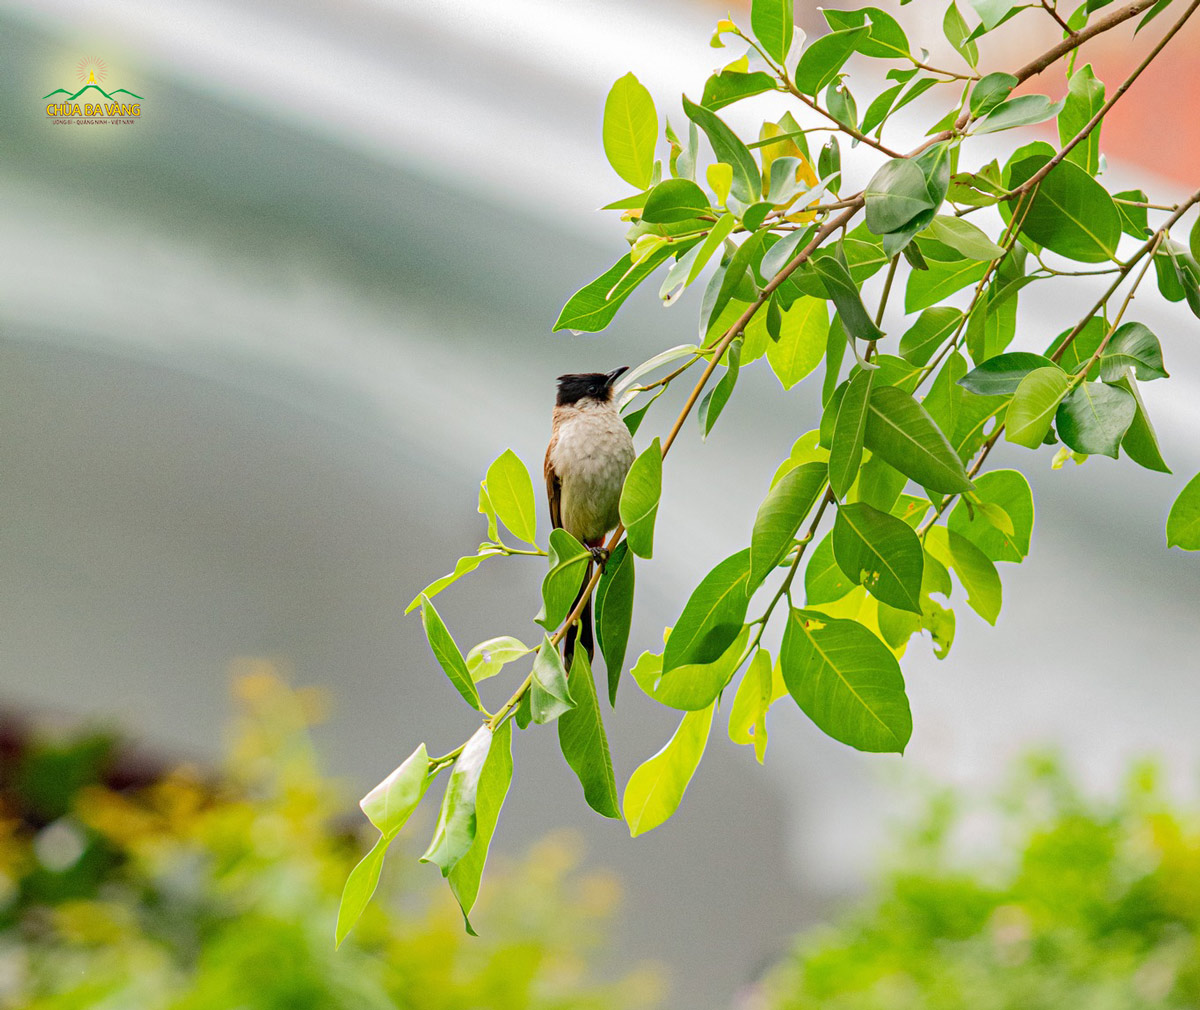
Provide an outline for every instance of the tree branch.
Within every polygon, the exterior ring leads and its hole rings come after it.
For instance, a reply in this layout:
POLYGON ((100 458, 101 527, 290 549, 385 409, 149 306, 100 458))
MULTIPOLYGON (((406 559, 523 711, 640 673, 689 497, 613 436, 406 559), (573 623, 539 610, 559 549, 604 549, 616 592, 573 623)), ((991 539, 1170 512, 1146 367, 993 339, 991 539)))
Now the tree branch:
POLYGON ((1026 192, 1041 181, 1080 143, 1098 126, 1111 109, 1140 75, 1158 55, 1179 30, 1183 27, 1200 5, 1200 0, 1193 0, 1181 18, 1171 27, 1131 74, 1117 89, 1112 96, 1065 146, 1044 166, 1023 184, 1010 192, 1010 196, 1026 192))

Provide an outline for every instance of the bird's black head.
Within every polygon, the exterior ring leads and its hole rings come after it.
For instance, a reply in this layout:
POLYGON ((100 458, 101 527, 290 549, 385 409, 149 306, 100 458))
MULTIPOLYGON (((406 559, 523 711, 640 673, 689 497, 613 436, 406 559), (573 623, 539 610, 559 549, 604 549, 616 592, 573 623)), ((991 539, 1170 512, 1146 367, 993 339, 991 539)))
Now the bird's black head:
POLYGON ((558 387, 556 405, 563 406, 574 404, 587 397, 603 403, 611 400, 614 383, 629 367, 623 366, 608 373, 575 373, 558 376, 558 387))

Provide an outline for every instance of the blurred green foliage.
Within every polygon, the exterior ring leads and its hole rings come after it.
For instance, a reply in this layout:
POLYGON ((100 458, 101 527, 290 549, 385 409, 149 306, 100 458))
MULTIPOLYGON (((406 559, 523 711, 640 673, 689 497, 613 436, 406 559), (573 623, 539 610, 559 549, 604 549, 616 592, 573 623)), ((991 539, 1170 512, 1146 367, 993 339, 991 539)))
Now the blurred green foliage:
POLYGON ((777 1010, 1132 1010, 1200 1007, 1200 816, 1172 807, 1154 766, 1137 766, 1116 802, 1086 797, 1053 756, 1025 760, 1004 798, 985 810, 971 810, 951 792, 934 796, 920 825, 908 835, 896 867, 883 878, 874 896, 835 925, 805 934, 787 960, 765 982, 754 1005, 777 1010))
POLYGON ((216 782, 184 769, 137 788, 113 788, 114 739, 98 735, 67 744, 23 747, 0 762, 0 1006, 36 1010, 217 1010, 418 1008, 428 1010, 472 1008, 562 1010, 655 1005, 661 989, 658 973, 646 966, 609 985, 596 983, 590 969, 619 895, 612 879, 574 873, 579 856, 567 837, 544 841, 519 865, 504 868, 478 911, 481 940, 464 935, 460 911, 437 877, 404 860, 391 863, 380 887, 383 900, 372 903, 351 939, 335 952, 332 934, 342 883, 362 848, 361 839, 336 827, 347 811, 344 794, 318 773, 307 730, 322 703, 314 692, 289 690, 267 665, 257 665, 237 680, 239 714, 226 769, 216 782))

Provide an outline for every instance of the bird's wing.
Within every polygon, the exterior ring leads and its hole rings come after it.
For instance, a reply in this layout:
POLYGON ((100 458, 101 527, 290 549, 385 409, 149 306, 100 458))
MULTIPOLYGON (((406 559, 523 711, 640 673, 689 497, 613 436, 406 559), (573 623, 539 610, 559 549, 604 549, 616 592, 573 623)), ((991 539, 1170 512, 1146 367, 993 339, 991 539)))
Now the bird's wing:
POLYGON ((555 470, 551 460, 551 454, 558 436, 554 435, 547 448, 544 464, 544 470, 551 523, 553 528, 561 528, 561 482, 555 470))

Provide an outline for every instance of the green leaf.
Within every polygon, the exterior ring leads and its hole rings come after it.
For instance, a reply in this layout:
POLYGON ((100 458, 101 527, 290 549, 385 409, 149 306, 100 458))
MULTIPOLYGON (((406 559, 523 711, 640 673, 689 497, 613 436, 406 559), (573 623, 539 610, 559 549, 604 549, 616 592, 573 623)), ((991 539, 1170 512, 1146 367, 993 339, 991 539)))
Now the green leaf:
POLYGON ((987 521, 976 506, 973 520, 968 502, 960 501, 949 517, 947 525, 951 531, 968 539, 993 561, 1020 562, 1028 555, 1034 519, 1034 506, 1031 489, 1025 476, 1016 470, 993 470, 975 477, 976 493, 982 501, 993 504, 1004 510, 1013 526, 1012 534, 1003 532, 987 521))
POLYGON ((835 80, 825 91, 826 108, 836 122, 853 127, 857 125, 857 107, 852 94, 844 84, 835 80))
POLYGON ((467 932, 473 936, 477 935, 469 922, 469 914, 475 903, 488 853, 499 815, 511 783, 513 768, 511 749, 512 723, 505 722, 496 729, 479 779, 475 800, 476 829, 470 847, 452 868, 447 878, 450 888, 461 908, 467 932))
POLYGON ((920 542, 911 528, 903 521, 878 510, 865 503, 844 504, 839 508, 832 535, 834 556, 840 568, 854 582, 863 586, 877 599, 894 607, 920 614, 920 595, 924 556, 920 542))
POLYGON ((862 120, 861 129, 863 133, 868 134, 877 127, 881 126, 892 111, 892 107, 904 86, 898 84, 880 93, 868 106, 862 120))
POLYGON ((844 497, 857 477, 862 457, 864 436, 871 392, 876 369, 861 369, 851 377, 838 409, 831 442, 828 471, 830 485, 836 497, 840 499, 844 497))
POLYGON ((465 662, 454 640, 436 609, 426 596, 421 596, 421 612, 423 626, 432 651, 453 685, 462 697, 474 708, 479 711, 484 711, 482 704, 465 662))
POLYGON ((563 329, 591 332, 603 330, 612 320, 620 306, 634 289, 666 260, 680 251, 679 244, 666 244, 653 251, 644 259, 634 265, 631 254, 627 254, 605 273, 576 292, 566 303, 552 329, 556 331, 563 329))
POLYGON ((620 519, 626 530, 626 538, 633 553, 644 558, 652 558, 654 526, 661 494, 662 454, 658 437, 634 461, 625 479, 619 505, 620 519))
POLYGON ((811 510, 824 487, 827 477, 827 466, 821 462, 808 462, 790 469, 774 485, 758 509, 751 538, 749 578, 746 589, 747 596, 751 595, 788 552, 803 520, 811 510))
POLYGON ((527 654, 533 650, 512 636, 500 636, 485 641, 475 646, 467 653, 466 664, 472 680, 477 683, 497 675, 505 665, 527 654))
POLYGON ((761 189, 761 175, 757 164, 742 140, 718 117, 709 110, 697 105, 684 96, 682 100, 685 113, 707 136, 719 162, 729 165, 732 170, 731 193, 742 203, 749 204, 754 202, 761 189))
POLYGON ((716 702, 704 709, 685 714, 676 732, 662 749, 636 769, 627 784, 623 800, 623 810, 633 838, 664 823, 676 810, 705 750, 716 702))
POLYGON ((1188 551, 1200 550, 1200 474, 1196 474, 1187 484, 1173 503, 1168 516, 1166 528, 1167 547, 1176 546, 1188 551))
POLYGON ((675 223, 694 219, 700 215, 711 213, 708 198, 702 189, 692 181, 681 179, 668 179, 661 182, 652 190, 644 205, 641 216, 642 220, 652 223, 675 223))
POLYGON ((936 305, 958 290, 981 279, 987 268, 986 264, 980 261, 959 258, 951 261, 928 259, 928 270, 915 270, 910 273, 905 296, 905 311, 910 313, 936 305))
POLYGON ((952 216, 938 215, 929 226, 929 232, 934 238, 972 260, 989 261, 1002 257, 1006 251, 987 237, 983 231, 965 219, 952 216))
POLYGON ((793 82, 800 92, 814 97, 830 83, 850 56, 869 35, 869 29, 864 26, 829 33, 815 40, 802 53, 793 76, 793 82))
POLYGON ((874 58, 895 59, 909 57, 910 46, 904 31, 893 16, 876 7, 868 7, 849 11, 826 9, 820 11, 833 30, 855 28, 869 23, 869 36, 855 47, 861 55, 874 58))
MULTIPOLYGON (((1109 330, 1106 322, 1101 316, 1092 316, 1067 347, 1059 359, 1060 366, 1069 373, 1076 373, 1084 363, 1090 362, 1109 330)), ((1052 356, 1072 329, 1068 329, 1057 335, 1047 348, 1046 353, 1052 356)))
POLYGON ((1069 388, 1069 379, 1058 366, 1035 369, 1022 379, 1008 408, 1005 420, 1005 439, 1034 450, 1040 446, 1049 430, 1059 405, 1069 388))
POLYGON ((728 734, 732 743, 739 745, 753 745, 757 762, 763 764, 768 738, 765 716, 774 698, 774 680, 770 654, 764 648, 756 650, 735 695, 730 711, 728 734))
POLYGON ((339 906, 335 932, 335 944, 339 947, 361 916, 377 888, 385 855, 391 839, 381 836, 372 848, 354 868, 349 875, 344 886, 339 906))
POLYGON ((838 565, 834 556, 832 544, 832 534, 829 534, 818 543, 817 547, 809 559, 805 572, 805 599, 809 606, 821 605, 842 599, 856 585, 844 573, 838 565))
POLYGON ((744 73, 735 71, 724 70, 709 77, 703 92, 701 104, 705 109, 716 110, 745 98, 776 89, 776 82, 772 76, 763 72, 744 73))
POLYGON ((711 431, 732 394, 739 372, 741 349, 745 339, 740 336, 731 341, 727 354, 727 367, 719 382, 702 400, 698 413, 698 420, 705 439, 711 431))
POLYGON ((793 0, 753 0, 751 8, 751 23, 752 31, 767 53, 778 63, 783 63, 786 59, 792 43, 793 33, 793 0))
POLYGON ((852 338, 867 341, 880 339, 883 335, 871 318, 862 301, 861 295, 846 266, 831 255, 812 260, 811 265, 821 279, 829 298, 833 300, 845 332, 852 338))
POLYGON ((580 781, 587 804, 602 816, 619 819, 620 813, 614 772, 608 743, 602 720, 591 668, 585 649, 577 649, 574 654, 569 679, 570 693, 576 704, 574 708, 562 714, 558 721, 559 742, 564 757, 580 781))
MULTIPOLYGON (((1095 76, 1090 63, 1073 72, 1069 80, 1068 91, 1062 111, 1058 117, 1058 130, 1060 144, 1064 146, 1073 139, 1103 106, 1105 99, 1105 87, 1095 76)), ((1099 142, 1102 123, 1098 123, 1088 136, 1067 154, 1066 159, 1076 164, 1091 176, 1095 176, 1099 169, 1099 142)))
POLYGON ((985 361, 958 381, 959 385, 978 395, 1006 395, 1015 393, 1024 377, 1037 368, 1058 368, 1052 360, 1042 355, 1029 352, 1017 351, 994 356, 985 361))
POLYGON ((423 743, 385 779, 377 785, 359 801, 359 805, 365 815, 384 837, 390 839, 400 831, 421 800, 430 781, 428 753, 423 743))
POLYGON ((990 31, 996 27, 1009 16, 1016 4, 1016 0, 969 0, 971 6, 982 21, 985 31, 990 31))
POLYGON ((486 557, 493 556, 491 552, 487 554, 481 554, 465 556, 458 560, 452 572, 435 580, 417 594, 404 611, 406 615, 419 607, 423 598, 431 598, 436 595, 463 576, 469 573, 479 566, 486 557))
POLYGON ((971 92, 969 109, 972 117, 979 118, 990 112, 1006 99, 1012 90, 1019 82, 1018 78, 1011 74, 1000 72, 988 74, 976 83, 971 92))
POLYGON ((536 543, 536 508, 531 478, 527 468, 512 450, 508 449, 491 464, 485 478, 488 496, 499 518, 510 531, 522 541, 532 544, 536 543))
POLYGON ((953 307, 940 306, 923 310, 916 322, 900 339, 899 350, 903 357, 915 365, 922 366, 926 365, 936 351, 958 326, 963 317, 962 311, 953 307))
POLYGON ((862 466, 859 474, 857 491, 854 498, 884 512, 891 512, 907 482, 907 478, 897 470, 882 460, 880 456, 872 455, 862 466))
MULTIPOLYGON (((1103 262, 1114 256, 1121 233, 1120 218, 1112 199, 1102 186, 1077 165, 1064 161, 1056 166, 1039 185, 1021 224, 1021 233, 1056 253, 1086 263, 1103 262)), ((1021 185, 1047 162, 1042 156, 1033 156, 1013 165, 1010 183, 1014 188, 1021 185)), ((1029 200, 1028 196, 1013 198, 1007 204, 1009 214, 1020 214, 1023 203, 1029 200)))
POLYGON ((658 130, 658 119, 652 98, 647 90, 632 73, 628 73, 615 82, 607 97, 603 120, 603 146, 611 166, 622 179, 639 190, 650 188, 653 172, 654 154, 658 130))
POLYGON ((1157 437, 1137 388, 1136 382, 1128 370, 1114 384, 1130 393, 1135 402, 1135 411, 1134 418, 1122 440, 1121 445, 1130 459, 1139 465, 1153 471, 1165 473, 1172 473, 1162 456, 1157 437))
POLYGON ((943 19, 943 31, 946 38, 973 69, 978 63, 978 49, 971 37, 970 31, 954 0, 951 0, 943 19))
POLYGON ((663 673, 663 655, 646 652, 642 654, 631 671, 635 681, 648 696, 665 706, 686 711, 696 711, 707 707, 720 695, 737 671, 749 639, 750 628, 743 626, 732 642, 716 660, 708 663, 685 664, 663 673))
POLYGON ((974 489, 961 461, 941 430, 922 407, 911 396, 895 387, 883 386, 872 389, 864 440, 865 446, 909 478, 927 488, 944 493, 958 493, 974 489))
MULTIPOLYGON (((1189 237, 1189 250, 1191 255, 1194 260, 1200 263, 1200 216, 1193 224, 1189 237)), ((1136 195, 1143 195, 1139 193, 1136 195)))
POLYGON ((912 732, 911 714, 900 668, 893 653, 865 627, 851 620, 835 619, 816 611, 792 610, 784 632, 780 660, 783 678, 790 694, 809 718, 827 735, 856 749, 872 752, 903 752, 912 732))
POLYGON ((544 634, 543 641, 534 661, 530 691, 530 699, 532 720, 540 725, 553 721, 575 706, 568 684, 567 674, 558 651, 552 643, 548 634, 544 634))
POLYGON ((1114 201, 1121 219, 1121 228, 1124 233, 1140 240, 1144 239, 1148 232, 1148 215, 1146 206, 1134 206, 1133 203, 1149 203, 1149 196, 1143 190, 1127 190, 1113 194, 1114 201))
POLYGON ((602 572, 595 596, 596 637, 606 665, 610 705, 615 706, 615 699, 624 662, 631 623, 635 584, 634 555, 630 552, 627 540, 622 540, 613 551, 602 572))
POLYGON ((749 603, 747 589, 750 572, 750 548, 740 551, 722 561, 709 572, 692 593, 672 631, 664 652, 663 663, 664 675, 679 666, 714 662, 722 655, 741 630, 749 603))
POLYGON ((427 850, 420 858, 420 862, 432 862, 440 867, 443 877, 448 875, 458 861, 466 854, 475 838, 477 827, 476 799, 480 777, 493 740, 493 731, 486 724, 479 727, 467 742, 455 762, 444 796, 433 838, 427 850))
POLYGON ((829 319, 826 303, 820 299, 801 296, 795 299, 789 308, 781 313, 779 339, 768 346, 766 353, 769 364, 786 391, 812 372, 824 357, 828 337, 829 319))
POLYGON ((1057 116, 1062 110, 1064 102, 1052 102, 1046 95, 1022 95, 1002 102, 994 108, 978 122, 973 131, 975 135, 987 134, 1017 127, 1032 125, 1044 122, 1057 116))
POLYGON ((1082 382, 1065 396, 1057 410, 1056 429, 1064 444, 1078 452, 1104 455, 1117 458, 1121 441, 1132 422, 1136 411, 1136 404, 1129 391, 1101 383, 1082 382))
POLYGON ((555 630, 568 615, 580 590, 591 556, 589 551, 563 528, 552 529, 549 539, 548 556, 549 567, 541 587, 543 605, 535 620, 548 630, 555 630))
POLYGON ((929 194, 924 173, 914 160, 898 158, 884 163, 876 172, 868 183, 865 192, 867 226, 873 233, 881 235, 901 229, 923 211, 936 207, 929 194))
POLYGON ((1138 380, 1147 381, 1158 378, 1167 378, 1168 374, 1164 369, 1161 347, 1158 339, 1143 323, 1129 322, 1118 327, 1106 345, 1100 359, 1101 378, 1105 382, 1116 382, 1124 375, 1126 368, 1132 368, 1138 380))
POLYGON ((941 526, 934 526, 926 533, 925 546, 929 555, 946 567, 954 569, 968 596, 967 602, 977 613, 992 625, 996 623, 1002 604, 1002 586, 994 564, 982 550, 969 540, 941 526))

